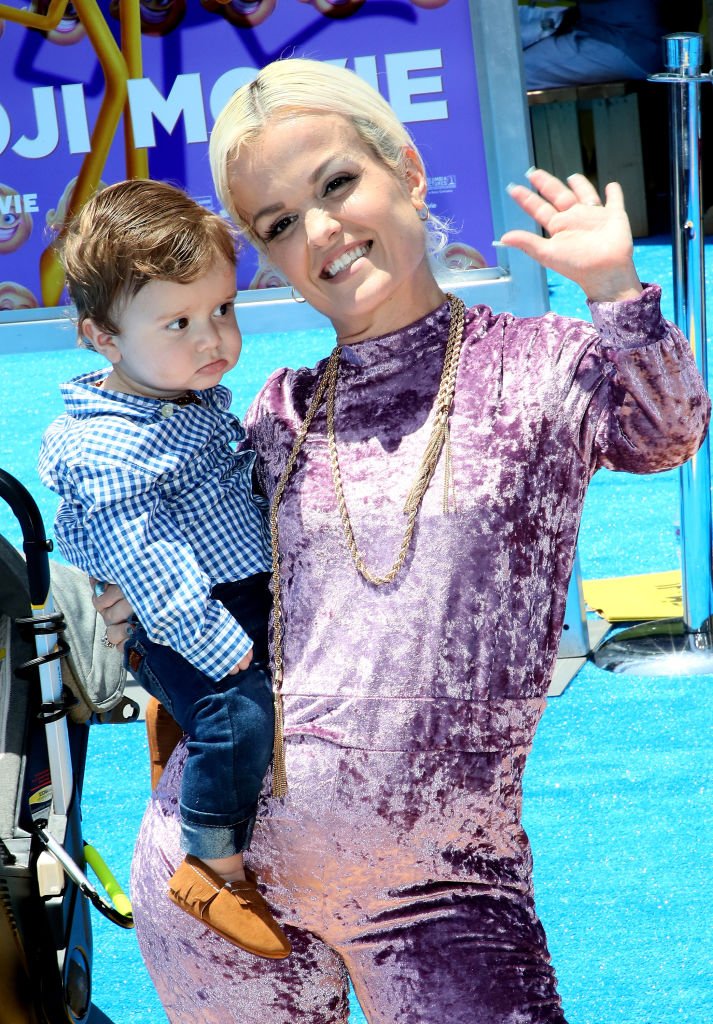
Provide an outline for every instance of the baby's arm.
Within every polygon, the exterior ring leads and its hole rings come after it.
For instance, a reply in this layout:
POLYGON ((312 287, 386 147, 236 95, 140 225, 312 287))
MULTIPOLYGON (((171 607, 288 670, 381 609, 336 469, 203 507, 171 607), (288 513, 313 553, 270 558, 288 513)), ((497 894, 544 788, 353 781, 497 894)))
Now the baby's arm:
MULTIPOLYGON (((134 609, 118 584, 103 584, 97 586, 93 579, 94 587, 92 600, 96 610, 102 618, 107 628, 107 641, 122 652, 130 633, 130 620, 134 614, 134 609)), ((226 675, 235 675, 248 668, 253 659, 253 647, 245 655, 226 675)))
POLYGON ((84 512, 81 530, 77 530, 77 514, 68 503, 58 517, 55 533, 63 554, 94 577, 117 582, 151 640, 173 647, 199 669, 215 679, 240 671, 250 664, 252 641, 221 602, 211 598, 211 580, 201 567, 191 545, 163 505, 153 478, 125 465, 114 465, 104 467, 93 466, 91 473, 80 473, 73 482, 73 491, 84 512))

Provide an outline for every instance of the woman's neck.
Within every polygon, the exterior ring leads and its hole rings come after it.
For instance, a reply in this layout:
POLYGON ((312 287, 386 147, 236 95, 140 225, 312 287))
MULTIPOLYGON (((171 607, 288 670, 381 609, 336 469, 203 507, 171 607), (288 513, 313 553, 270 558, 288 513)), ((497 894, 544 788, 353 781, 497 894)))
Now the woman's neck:
POLYGON ((383 303, 372 312, 356 317, 336 318, 332 321, 339 345, 344 346, 356 345, 365 340, 394 333, 429 314, 446 302, 446 296, 433 278, 432 286, 424 293, 406 304, 400 298, 392 303, 383 303))

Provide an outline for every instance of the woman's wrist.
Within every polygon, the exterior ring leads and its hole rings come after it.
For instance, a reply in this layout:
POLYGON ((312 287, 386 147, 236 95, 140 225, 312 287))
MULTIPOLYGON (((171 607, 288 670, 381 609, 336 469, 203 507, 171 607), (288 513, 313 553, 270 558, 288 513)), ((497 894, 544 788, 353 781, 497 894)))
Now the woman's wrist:
POLYGON ((617 302, 635 299, 642 293, 643 287, 632 263, 630 267, 612 272, 593 276, 581 284, 589 302, 617 302))

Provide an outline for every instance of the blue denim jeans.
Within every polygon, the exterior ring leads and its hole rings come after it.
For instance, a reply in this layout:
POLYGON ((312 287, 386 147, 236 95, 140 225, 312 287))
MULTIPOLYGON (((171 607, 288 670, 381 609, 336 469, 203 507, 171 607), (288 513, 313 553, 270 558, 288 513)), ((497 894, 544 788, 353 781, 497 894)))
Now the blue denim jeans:
POLYGON ((182 822, 181 848, 202 859, 226 857, 248 849, 252 835, 259 792, 272 755, 274 720, 272 690, 267 649, 267 624, 271 599, 268 588, 268 573, 215 586, 212 597, 220 599, 254 641, 253 659, 248 669, 215 682, 169 647, 151 642, 138 622, 125 646, 125 661, 139 684, 160 701, 187 735, 188 756, 183 777, 180 806, 182 822))

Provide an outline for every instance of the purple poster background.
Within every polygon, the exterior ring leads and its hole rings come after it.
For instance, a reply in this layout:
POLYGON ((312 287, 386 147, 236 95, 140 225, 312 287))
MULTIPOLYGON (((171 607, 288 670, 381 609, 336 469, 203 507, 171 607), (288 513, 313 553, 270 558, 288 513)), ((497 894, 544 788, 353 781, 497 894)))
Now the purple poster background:
MULTIPOLYGON (((127 84, 137 147, 147 148, 149 176, 179 184, 211 209, 220 210, 211 182, 206 143, 214 118, 232 92, 267 62, 284 55, 305 56, 346 65, 377 86, 409 128, 423 154, 429 178, 429 202, 434 212, 453 221, 453 244, 444 257, 452 266, 479 266, 492 263, 492 226, 472 46, 469 0, 291 0, 234 0, 226 5, 207 0, 147 0, 141 7, 144 32, 134 42, 142 62, 142 73, 127 84)), ((106 81, 97 55, 102 40, 92 42, 80 24, 68 17, 51 36, 12 21, 0 22, 0 311, 57 304, 39 263, 52 235, 48 225, 61 223, 67 199, 91 148, 90 135, 96 129, 106 81)), ((106 184, 128 177, 123 120, 109 135, 101 182, 106 184)), ((113 4, 83 0, 82 11, 90 6, 92 20, 119 43, 120 28, 113 4)), ((263 285, 253 253, 242 257, 238 283, 243 288, 263 285)))

